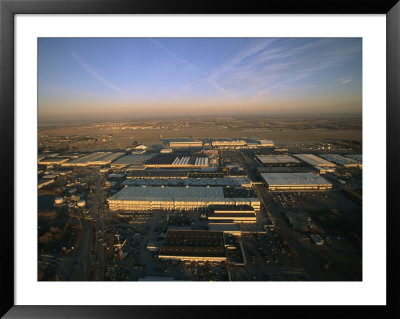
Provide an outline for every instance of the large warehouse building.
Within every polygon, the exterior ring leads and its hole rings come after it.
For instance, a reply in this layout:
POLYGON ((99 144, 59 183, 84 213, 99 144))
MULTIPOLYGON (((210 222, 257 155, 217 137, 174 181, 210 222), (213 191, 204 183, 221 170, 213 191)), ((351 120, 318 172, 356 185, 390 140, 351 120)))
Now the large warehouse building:
POLYGON ((305 190, 328 190, 332 189, 332 184, 330 183, 324 178, 318 175, 311 173, 261 173, 261 176, 264 180, 267 185, 269 190, 273 191, 286 190, 294 190, 298 191, 305 190))
POLYGON ((299 159, 313 166, 332 167, 336 166, 335 164, 324 159, 313 154, 296 154, 295 156, 299 159))
POLYGON ((188 230, 188 231, 169 230, 167 233, 159 253, 158 257, 162 259, 173 259, 182 261, 201 262, 221 262, 226 261, 226 256, 224 238, 223 232, 217 231, 188 230))
POLYGON ((201 141, 176 141, 172 142, 172 140, 169 144, 170 147, 173 148, 178 148, 195 147, 201 147, 203 146, 203 142, 201 141))
POLYGON ((159 154, 148 160, 144 164, 145 167, 152 168, 194 168, 209 167, 209 158, 205 156, 176 155, 174 154, 159 154))
POLYGON ((123 152, 94 152, 96 153, 91 153, 78 158, 72 160, 68 162, 62 163, 62 166, 80 166, 101 165, 107 165, 111 163, 113 161, 125 155, 125 153, 123 152))
POLYGON ((154 210, 192 210, 202 208, 206 208, 212 205, 227 205, 231 206, 250 205, 256 210, 260 210, 260 202, 258 198, 232 198, 224 196, 224 191, 222 187, 134 187, 126 187, 108 199, 110 210, 143 210, 147 211, 154 210))
POLYGON ((344 155, 336 154, 320 154, 319 156, 324 158, 325 159, 335 163, 344 167, 362 167, 362 163, 352 158, 343 156, 344 155))
POLYGON ((288 155, 256 155, 256 156, 261 163, 268 165, 287 164, 295 164, 300 163, 300 161, 288 155))

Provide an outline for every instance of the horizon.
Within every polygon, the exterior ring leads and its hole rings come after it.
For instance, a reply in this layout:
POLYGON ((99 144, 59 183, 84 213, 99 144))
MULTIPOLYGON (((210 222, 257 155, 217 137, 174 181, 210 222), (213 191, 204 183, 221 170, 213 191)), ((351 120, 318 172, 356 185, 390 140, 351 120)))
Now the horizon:
POLYGON ((150 120, 193 117, 228 116, 313 116, 360 116, 362 111, 362 38, 38 38, 38 119, 41 124, 66 121, 125 121, 146 119, 150 120))

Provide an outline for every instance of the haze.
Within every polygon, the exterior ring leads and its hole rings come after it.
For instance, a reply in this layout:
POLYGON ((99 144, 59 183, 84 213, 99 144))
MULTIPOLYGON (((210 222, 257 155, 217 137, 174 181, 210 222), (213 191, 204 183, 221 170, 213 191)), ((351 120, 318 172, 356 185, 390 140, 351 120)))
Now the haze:
POLYGON ((38 43, 38 105, 39 123, 66 120, 106 120, 193 116, 232 115, 310 115, 323 114, 337 115, 362 114, 362 39, 356 38, 177 38, 39 38, 38 43))

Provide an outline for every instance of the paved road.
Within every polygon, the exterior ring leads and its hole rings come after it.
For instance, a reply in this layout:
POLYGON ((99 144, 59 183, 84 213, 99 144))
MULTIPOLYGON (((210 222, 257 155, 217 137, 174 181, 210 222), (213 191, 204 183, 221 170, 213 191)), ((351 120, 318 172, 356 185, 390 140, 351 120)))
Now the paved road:
MULTIPOLYGON (((73 262, 73 270, 71 278, 72 281, 88 281, 89 275, 88 271, 90 262, 91 247, 93 231, 92 226, 88 221, 83 220, 81 221, 82 227, 82 237, 80 245, 77 252, 72 258, 73 262)), ((80 222, 77 220, 72 220, 76 224, 80 222)))

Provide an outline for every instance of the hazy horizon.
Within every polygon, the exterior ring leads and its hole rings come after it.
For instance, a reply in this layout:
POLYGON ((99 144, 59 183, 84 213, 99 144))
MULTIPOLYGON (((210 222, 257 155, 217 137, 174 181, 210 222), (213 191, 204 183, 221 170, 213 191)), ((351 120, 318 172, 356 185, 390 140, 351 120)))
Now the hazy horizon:
POLYGON ((39 38, 38 43, 38 122, 130 120, 218 116, 339 116, 358 116, 362 111, 362 38, 356 38, 146 38, 39 38))

